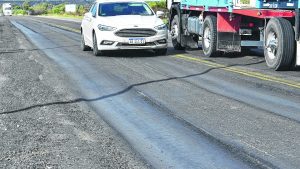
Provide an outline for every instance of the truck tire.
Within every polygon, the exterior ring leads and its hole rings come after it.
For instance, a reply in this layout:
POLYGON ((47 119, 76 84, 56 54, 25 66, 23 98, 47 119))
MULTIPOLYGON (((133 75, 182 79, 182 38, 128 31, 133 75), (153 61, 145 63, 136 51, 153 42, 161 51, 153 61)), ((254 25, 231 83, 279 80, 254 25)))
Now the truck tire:
POLYGON ((179 50, 183 50, 184 48, 180 43, 180 26, 179 19, 178 15, 175 15, 171 23, 171 34, 172 42, 174 49, 179 50))
POLYGON ((203 29, 202 44, 202 48, 205 56, 208 57, 215 57, 219 55, 221 53, 217 51, 217 20, 216 16, 210 15, 206 17, 203 23, 203 29))
POLYGON ((289 69, 289 68, 292 64, 295 54, 295 36, 293 28, 290 22, 287 20, 283 18, 272 18, 268 23, 266 29, 264 53, 266 62, 268 67, 269 67, 276 70, 284 70, 289 69))

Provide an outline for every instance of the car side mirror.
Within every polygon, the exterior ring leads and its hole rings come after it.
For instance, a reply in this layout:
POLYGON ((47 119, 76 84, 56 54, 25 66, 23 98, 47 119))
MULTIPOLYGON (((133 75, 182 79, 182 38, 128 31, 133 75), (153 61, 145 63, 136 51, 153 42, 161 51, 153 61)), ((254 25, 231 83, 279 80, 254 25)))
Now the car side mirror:
POLYGON ((92 17, 96 18, 94 17, 96 17, 96 13, 92 13, 92 17))
POLYGON ((162 17, 164 16, 164 12, 162 11, 157 11, 156 13, 157 17, 161 18, 162 17))

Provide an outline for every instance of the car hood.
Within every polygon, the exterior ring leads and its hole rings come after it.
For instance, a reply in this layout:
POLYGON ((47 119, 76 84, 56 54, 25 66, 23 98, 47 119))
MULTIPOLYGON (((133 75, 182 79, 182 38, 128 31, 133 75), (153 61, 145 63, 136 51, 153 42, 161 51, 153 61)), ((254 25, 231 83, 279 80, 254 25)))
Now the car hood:
POLYGON ((123 15, 119 16, 103 17, 99 18, 99 24, 101 24, 118 28, 129 28, 134 27, 149 28, 153 28, 156 26, 163 24, 163 21, 159 18, 156 17, 156 15, 150 16, 132 15, 123 15))

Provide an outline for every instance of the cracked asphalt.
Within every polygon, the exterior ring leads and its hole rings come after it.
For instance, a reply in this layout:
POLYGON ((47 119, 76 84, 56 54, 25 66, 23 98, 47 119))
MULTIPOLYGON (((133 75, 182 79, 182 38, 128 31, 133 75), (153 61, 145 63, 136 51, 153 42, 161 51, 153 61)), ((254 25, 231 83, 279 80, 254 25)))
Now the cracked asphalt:
POLYGON ((170 45, 167 56, 154 56, 152 51, 131 51, 113 52, 101 57, 94 57, 91 51, 84 52, 79 49, 80 37, 79 31, 80 23, 72 21, 33 17, 1 17, 0 52, 0 138, 0 168, 206 168, 210 169, 239 168, 285 168, 297 169, 300 165, 300 84, 299 71, 274 72, 266 67, 260 50, 245 54, 227 54, 217 58, 204 58, 201 50, 174 51, 170 45))
POLYGON ((67 104, 69 103, 56 104, 45 106, 37 106, 42 104, 70 100, 77 97, 76 91, 70 89, 71 83, 66 82, 68 78, 61 70, 51 59, 47 58, 43 52, 35 48, 24 36, 21 32, 11 25, 7 18, 0 17, 0 109, 0 168, 150 168, 149 164, 145 162, 117 132, 112 129, 109 125, 96 115, 95 111, 83 102, 67 104), (31 109, 20 110, 18 109, 32 107, 31 109))

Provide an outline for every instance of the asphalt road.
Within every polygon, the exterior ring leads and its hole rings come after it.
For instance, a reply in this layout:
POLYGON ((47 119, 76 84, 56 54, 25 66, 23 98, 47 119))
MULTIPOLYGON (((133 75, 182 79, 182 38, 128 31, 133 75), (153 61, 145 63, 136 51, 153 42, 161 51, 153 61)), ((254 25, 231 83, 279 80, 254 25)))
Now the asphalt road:
POLYGON ((105 122, 103 121, 91 107, 84 102, 71 102, 71 100, 80 96, 76 91, 71 89, 72 83, 66 79, 69 79, 56 64, 41 51, 31 44, 21 32, 11 24, 7 19, 0 17, 0 139, 0 169, 13 168, 72 168, 137 168, 137 169, 150 167, 139 154, 132 150, 131 146, 114 130, 105 122))
MULTIPOLYGON (((118 133, 116 137, 124 139, 124 145, 132 156, 130 161, 135 164, 157 168, 300 168, 300 75, 298 71, 275 72, 266 67, 260 51, 255 51, 245 54, 227 54, 218 58, 203 58, 201 50, 175 51, 170 46, 168 56, 156 56, 150 51, 140 51, 110 52, 107 56, 97 57, 93 56, 92 51, 84 52, 79 49, 80 36, 79 31, 80 23, 76 22, 33 17, 10 17, 9 19, 51 62, 63 77, 58 80, 69 84, 70 93, 76 93, 75 97, 65 98, 39 103, 38 107, 50 109, 62 104, 86 103, 88 108, 96 112, 100 120, 104 120, 112 129, 118 133)), ((2 114, 34 109, 37 104, 33 104, 2 112, 2 114)), ((58 74, 48 74, 50 78, 58 74)))

